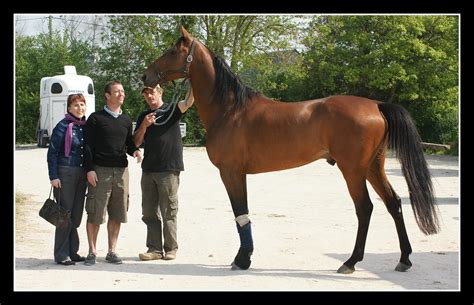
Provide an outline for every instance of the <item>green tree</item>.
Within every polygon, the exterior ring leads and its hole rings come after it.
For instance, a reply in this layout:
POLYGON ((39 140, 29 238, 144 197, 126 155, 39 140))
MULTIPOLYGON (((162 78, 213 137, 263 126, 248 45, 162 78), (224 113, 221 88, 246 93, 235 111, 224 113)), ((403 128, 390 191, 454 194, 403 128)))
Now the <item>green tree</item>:
POLYGON ((299 68, 302 62, 302 58, 297 52, 293 51, 292 43, 297 39, 298 28, 295 16, 249 15, 223 16, 206 16, 198 16, 198 27, 202 31, 192 34, 199 39, 216 55, 226 60, 233 72, 239 76, 245 84, 254 88, 273 98, 289 100, 295 100, 300 92, 300 84, 304 74, 299 68))
POLYGON ((200 16, 199 20, 204 30, 198 36, 216 55, 226 59, 233 71, 240 76, 244 83, 262 92, 272 98, 290 101, 298 100, 302 93, 301 86, 306 71, 301 69, 303 56, 293 48, 298 39, 300 27, 298 21, 305 18, 297 16, 260 16, 256 15, 248 16, 240 16, 200 16))
MULTIPOLYGON (((130 115, 133 120, 137 118, 139 113, 145 109, 146 105, 140 91, 142 84, 141 78, 147 66, 153 62, 165 49, 169 48, 176 39, 177 35, 177 23, 183 20, 178 16, 111 16, 108 20, 108 30, 104 32, 102 38, 103 46, 99 52, 99 59, 96 72, 93 77, 98 86, 101 98, 97 100, 100 108, 106 103, 103 96, 103 89, 107 81, 114 80, 120 80, 124 87, 126 93, 126 97, 123 109, 130 115)), ((170 90, 165 90, 166 94, 170 90)))
MULTIPOLYGON (((111 16, 108 21, 108 31, 104 32, 102 37, 103 47, 99 53, 99 59, 94 79, 98 85, 100 99, 96 100, 99 107, 103 107, 105 101, 102 95, 106 82, 116 79, 121 81, 126 92, 126 97, 123 109, 134 121, 147 106, 140 91, 143 84, 141 78, 146 68, 167 49, 173 45, 179 36, 179 26, 184 25, 192 32, 196 22, 196 16, 149 16, 111 16)), ((204 138, 202 129, 195 110, 190 109, 182 120, 187 123, 187 135, 184 140, 188 143, 202 143, 204 138)), ((164 102, 171 101, 174 88, 174 84, 164 84, 164 102)))
POLYGON ((40 99, 39 92, 40 82, 42 77, 58 75, 63 74, 65 65, 72 65, 76 66, 78 74, 86 73, 89 69, 90 59, 92 56, 92 50, 89 44, 79 41, 70 41, 68 34, 62 35, 57 31, 50 30, 49 34, 40 34, 34 37, 16 36, 15 41, 15 116, 16 140, 17 143, 30 143, 36 141, 36 133, 39 116, 39 111, 40 99))
POLYGON ((290 102, 295 101, 300 101, 306 98, 305 88, 304 88, 307 72, 304 68, 304 54, 294 50, 285 50, 272 52, 267 54, 265 53, 255 55, 251 57, 252 60, 247 62, 242 70, 241 78, 249 85, 257 89, 269 97, 278 100, 290 102))
POLYGON ((203 31, 194 35, 203 41, 209 49, 213 51, 216 55, 226 60, 233 71, 237 73, 243 68, 246 62, 250 62, 255 55, 261 53, 270 53, 277 50, 288 49, 290 45, 290 41, 296 37, 297 32, 297 28, 291 16, 253 15, 219 16, 209 16, 205 15, 198 18, 199 24, 203 31))
POLYGON ((459 21, 457 16, 322 16, 314 18, 308 29, 305 41, 308 51, 305 58, 308 70, 307 88, 311 88, 308 97, 314 98, 337 94, 348 94, 364 96, 384 101, 402 104, 410 111, 416 122, 424 141, 443 142, 457 142, 458 82, 458 27, 459 21))
MULTIPOLYGON (((100 109, 104 104, 103 87, 108 80, 119 79, 124 85, 127 95, 123 110, 135 119, 146 106, 140 93, 142 74, 147 66, 174 44, 180 34, 179 27, 183 26, 217 55, 225 59, 246 84, 273 98, 285 101, 296 101, 322 97, 334 94, 353 94, 404 105, 413 114, 424 141, 448 143, 458 141, 458 36, 459 17, 455 16, 337 16, 241 15, 123 16, 116 16, 98 17, 104 24, 101 44, 96 44, 97 25, 92 25, 90 43, 82 40, 84 36, 75 32, 81 18, 67 19, 67 26, 62 34, 49 29, 49 33, 30 37, 16 36, 16 134, 18 143, 34 141, 39 109, 39 84, 41 77, 62 74, 64 65, 75 65, 79 74, 89 75, 93 79, 96 89, 96 108, 100 109)), ((204 143, 204 131, 193 106, 183 119, 187 124, 186 143, 204 143)), ((164 99, 169 102, 173 93, 173 84, 166 84, 164 99)))
MULTIPOLYGON (((289 38, 295 35, 296 29, 291 22, 291 18, 284 16, 111 16, 109 20, 109 30, 104 34, 103 39, 104 46, 101 51, 97 74, 94 79, 101 89, 107 80, 118 79, 124 84, 127 96, 124 109, 135 119, 146 106, 139 90, 142 84, 140 79, 145 68, 167 49, 174 44, 180 34, 180 25, 184 25, 190 33, 205 44, 212 51, 229 62, 234 72, 238 72, 252 62, 252 58, 257 54, 287 48, 289 44, 289 38)), ((187 124, 187 136, 184 140, 189 143, 204 143, 204 130, 199 122, 196 111, 191 109, 183 119, 187 124)), ((172 85, 165 85, 164 101, 170 101, 173 89, 172 85)), ((99 105, 105 101, 99 100, 99 105)))

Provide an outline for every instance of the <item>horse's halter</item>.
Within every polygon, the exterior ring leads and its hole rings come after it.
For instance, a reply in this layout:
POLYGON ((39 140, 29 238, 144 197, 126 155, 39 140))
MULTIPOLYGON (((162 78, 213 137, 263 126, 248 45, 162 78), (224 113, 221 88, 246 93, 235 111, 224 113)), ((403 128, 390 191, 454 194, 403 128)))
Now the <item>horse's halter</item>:
POLYGON ((157 72, 157 79, 160 80, 164 78, 167 74, 178 73, 182 73, 185 75, 185 79, 189 78, 190 77, 189 70, 191 63, 193 60, 193 55, 195 47, 195 40, 193 39, 189 52, 186 58, 186 61, 185 65, 181 68, 159 72, 157 72))

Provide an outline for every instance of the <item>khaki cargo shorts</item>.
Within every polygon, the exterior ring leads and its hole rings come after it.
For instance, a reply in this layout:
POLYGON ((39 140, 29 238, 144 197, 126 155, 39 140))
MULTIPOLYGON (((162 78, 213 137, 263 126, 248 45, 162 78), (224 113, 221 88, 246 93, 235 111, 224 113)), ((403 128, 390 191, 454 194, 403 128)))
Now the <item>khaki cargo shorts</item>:
POLYGON ((88 182, 88 193, 85 208, 88 216, 87 219, 87 223, 97 224, 101 224, 105 223, 107 211, 110 218, 122 223, 127 223, 127 214, 129 206, 129 174, 128 167, 110 167, 94 166, 98 180, 96 187, 92 187, 88 182))

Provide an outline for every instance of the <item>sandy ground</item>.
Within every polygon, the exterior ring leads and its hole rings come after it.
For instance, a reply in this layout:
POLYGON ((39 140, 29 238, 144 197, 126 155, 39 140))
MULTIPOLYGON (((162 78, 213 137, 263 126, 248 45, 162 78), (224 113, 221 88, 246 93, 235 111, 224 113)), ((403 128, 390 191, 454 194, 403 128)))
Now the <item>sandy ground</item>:
MULTIPOLYGON (((460 290, 460 222, 459 165, 458 158, 445 156, 427 156, 432 174, 441 217, 442 230, 438 235, 426 236, 418 230, 409 202, 406 184, 397 159, 387 158, 386 171, 394 188, 402 199, 406 225, 413 250, 411 258, 413 266, 407 273, 394 272, 400 253, 395 226, 383 203, 369 185, 369 190, 374 206, 366 247, 364 260, 356 265, 356 272, 347 276, 335 272, 350 255, 354 246, 357 224, 353 205, 340 171, 321 160, 296 169, 248 176, 249 209, 253 227, 255 249, 251 268, 246 271, 230 271, 230 265, 239 247, 239 240, 229 201, 217 169, 210 162, 204 148, 184 148, 185 170, 182 174, 179 195, 179 248, 177 260, 140 262, 137 253, 145 251, 146 228, 141 218, 140 166, 129 157, 130 183, 130 197, 129 222, 122 225, 117 251, 124 260, 123 265, 112 265, 105 262, 107 247, 106 225, 101 226, 98 239, 98 263, 93 266, 86 266, 81 263, 71 266, 60 266, 53 262, 54 228, 38 216, 38 211, 49 192, 46 157, 47 148, 23 147, 15 151, 15 191, 28 196, 26 202, 16 205, 15 240, 14 291, 231 291, 235 290, 296 291, 382 291, 433 290, 456 291, 460 290)), ((85 228, 86 212, 79 231, 81 240, 80 253, 85 256, 88 248, 85 228)))

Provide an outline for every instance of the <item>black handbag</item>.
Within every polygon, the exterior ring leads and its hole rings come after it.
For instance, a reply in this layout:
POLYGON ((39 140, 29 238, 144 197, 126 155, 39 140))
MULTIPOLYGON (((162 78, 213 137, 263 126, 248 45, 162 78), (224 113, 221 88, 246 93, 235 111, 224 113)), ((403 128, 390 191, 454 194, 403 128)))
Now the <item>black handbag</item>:
MULTIPOLYGON (((49 197, 44 203, 42 207, 39 212, 39 216, 41 217, 58 228, 63 228, 67 227, 70 221, 70 212, 63 208, 58 202, 51 198, 51 194, 53 187, 51 186, 49 197)), ((59 202, 59 196, 58 197, 59 202)))

